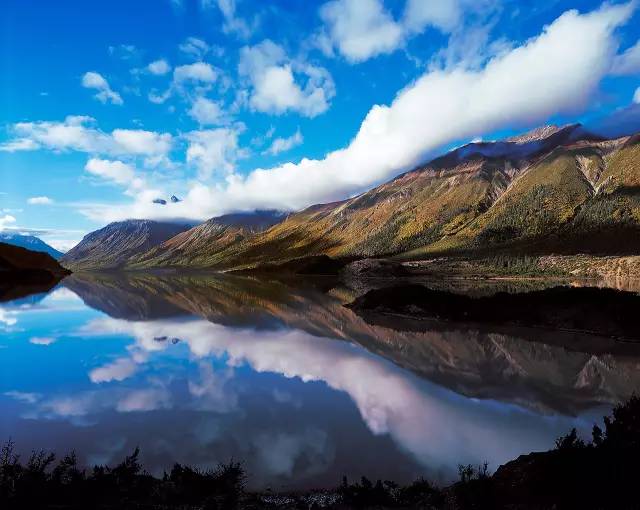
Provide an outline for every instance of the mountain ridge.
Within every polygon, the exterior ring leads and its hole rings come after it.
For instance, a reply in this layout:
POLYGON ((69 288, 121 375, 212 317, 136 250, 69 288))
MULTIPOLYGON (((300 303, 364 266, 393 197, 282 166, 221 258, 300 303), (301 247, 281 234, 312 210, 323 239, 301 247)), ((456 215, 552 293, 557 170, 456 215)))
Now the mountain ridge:
POLYGON ((190 225, 150 220, 126 220, 119 222, 112 223, 96 231, 87 234, 80 243, 67 252, 60 261, 65 266, 75 270, 82 269, 119 269, 133 256, 139 253, 144 252, 191 227, 190 225))
POLYGON ((259 229, 230 228, 214 218, 172 239, 167 239, 146 251, 141 250, 123 261, 123 266, 133 269, 156 267, 190 267, 219 269, 243 269, 321 255, 346 259, 394 256, 417 258, 500 251, 554 253, 640 251, 640 241, 628 241, 628 236, 640 231, 640 135, 608 139, 590 132, 578 123, 564 126, 544 126, 518 136, 492 142, 470 142, 352 198, 326 204, 315 204, 300 211, 280 216, 259 229))

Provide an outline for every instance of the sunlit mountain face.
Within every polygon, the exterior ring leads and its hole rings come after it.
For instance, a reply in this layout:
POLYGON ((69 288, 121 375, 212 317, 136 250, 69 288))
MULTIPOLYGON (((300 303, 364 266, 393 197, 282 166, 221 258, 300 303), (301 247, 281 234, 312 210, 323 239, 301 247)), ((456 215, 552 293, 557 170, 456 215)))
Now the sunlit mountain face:
POLYGON ((245 464, 252 487, 297 488, 336 486, 343 475, 409 481, 421 475, 443 482, 456 478, 458 464, 488 462, 493 469, 520 454, 551 448, 555 439, 573 427, 586 434, 612 406, 640 387, 640 359, 634 351, 612 354, 605 349, 577 349, 541 333, 483 331, 462 325, 434 324, 420 331, 401 325, 372 325, 341 305, 352 297, 353 289, 325 280, 300 283, 263 282, 253 279, 193 275, 168 277, 95 275, 69 277, 51 293, 2 304, 0 311, 0 403, 0 437, 13 439, 21 452, 42 448, 63 453, 75 448, 83 465, 115 463, 140 445, 144 467, 158 475, 177 461, 206 469, 233 458, 245 464))

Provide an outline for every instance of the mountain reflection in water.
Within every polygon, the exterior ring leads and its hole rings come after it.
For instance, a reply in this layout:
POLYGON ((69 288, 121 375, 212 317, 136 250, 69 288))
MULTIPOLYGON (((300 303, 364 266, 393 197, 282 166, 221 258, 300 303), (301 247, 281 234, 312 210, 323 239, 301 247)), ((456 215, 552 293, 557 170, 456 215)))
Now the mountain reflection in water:
POLYGON ((186 274, 155 275, 143 274, 121 275, 89 274, 69 276, 60 287, 42 298, 4 304, 0 311, 0 373, 0 436, 13 438, 20 449, 45 448, 63 452, 74 448, 85 464, 117 461, 139 444, 146 468, 160 473, 176 461, 206 468, 231 458, 245 462, 251 485, 294 488, 335 486, 343 475, 409 481, 420 475, 445 481, 455 478, 458 464, 489 462, 491 469, 523 453, 550 448, 556 438, 574 426, 587 433, 600 416, 640 387, 640 349, 615 347, 610 340, 593 338, 575 344, 575 335, 545 331, 492 331, 452 324, 417 325, 387 320, 369 324, 342 305, 355 297, 353 290, 325 279, 308 282, 278 282, 236 277, 186 274))

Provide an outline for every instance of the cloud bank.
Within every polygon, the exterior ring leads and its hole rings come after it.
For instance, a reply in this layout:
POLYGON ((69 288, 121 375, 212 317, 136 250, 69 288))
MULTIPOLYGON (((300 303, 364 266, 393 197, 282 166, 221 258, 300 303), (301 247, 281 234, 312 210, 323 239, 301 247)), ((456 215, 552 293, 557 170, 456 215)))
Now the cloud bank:
POLYGON ((161 218, 184 217, 204 219, 230 211, 269 208, 296 210, 315 203, 337 200, 361 191, 419 163, 428 153, 448 143, 507 127, 523 127, 544 121, 553 115, 576 113, 585 107, 605 75, 610 72, 617 48, 615 30, 629 19, 635 6, 630 4, 606 6, 584 15, 575 10, 567 11, 544 29, 539 35, 490 59, 479 69, 456 68, 429 71, 398 93, 391 105, 374 105, 364 119, 357 134, 347 147, 330 153, 323 159, 303 159, 297 163, 287 163, 271 169, 257 169, 245 175, 230 173, 223 183, 211 186, 201 182, 192 185, 184 201, 159 210, 139 201, 129 208, 110 211, 110 220, 132 217, 150 217, 161 218))

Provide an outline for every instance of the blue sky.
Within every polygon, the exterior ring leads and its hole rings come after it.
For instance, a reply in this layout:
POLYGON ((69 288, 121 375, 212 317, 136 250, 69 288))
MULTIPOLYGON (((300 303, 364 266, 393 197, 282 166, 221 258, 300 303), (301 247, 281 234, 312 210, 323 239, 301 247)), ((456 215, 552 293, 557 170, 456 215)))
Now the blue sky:
POLYGON ((298 209, 314 203, 342 199, 386 180, 439 151, 476 138, 492 139, 548 122, 590 122, 640 103, 640 16, 634 3, 568 2, 526 2, 487 0, 394 0, 264 1, 260 0, 34 1, 5 0, 0 8, 2 46, 0 84, 0 229, 36 232, 57 247, 67 249, 87 232, 127 217, 197 221, 226 212, 259 208, 298 209), (173 194, 182 201, 168 201, 173 194))

